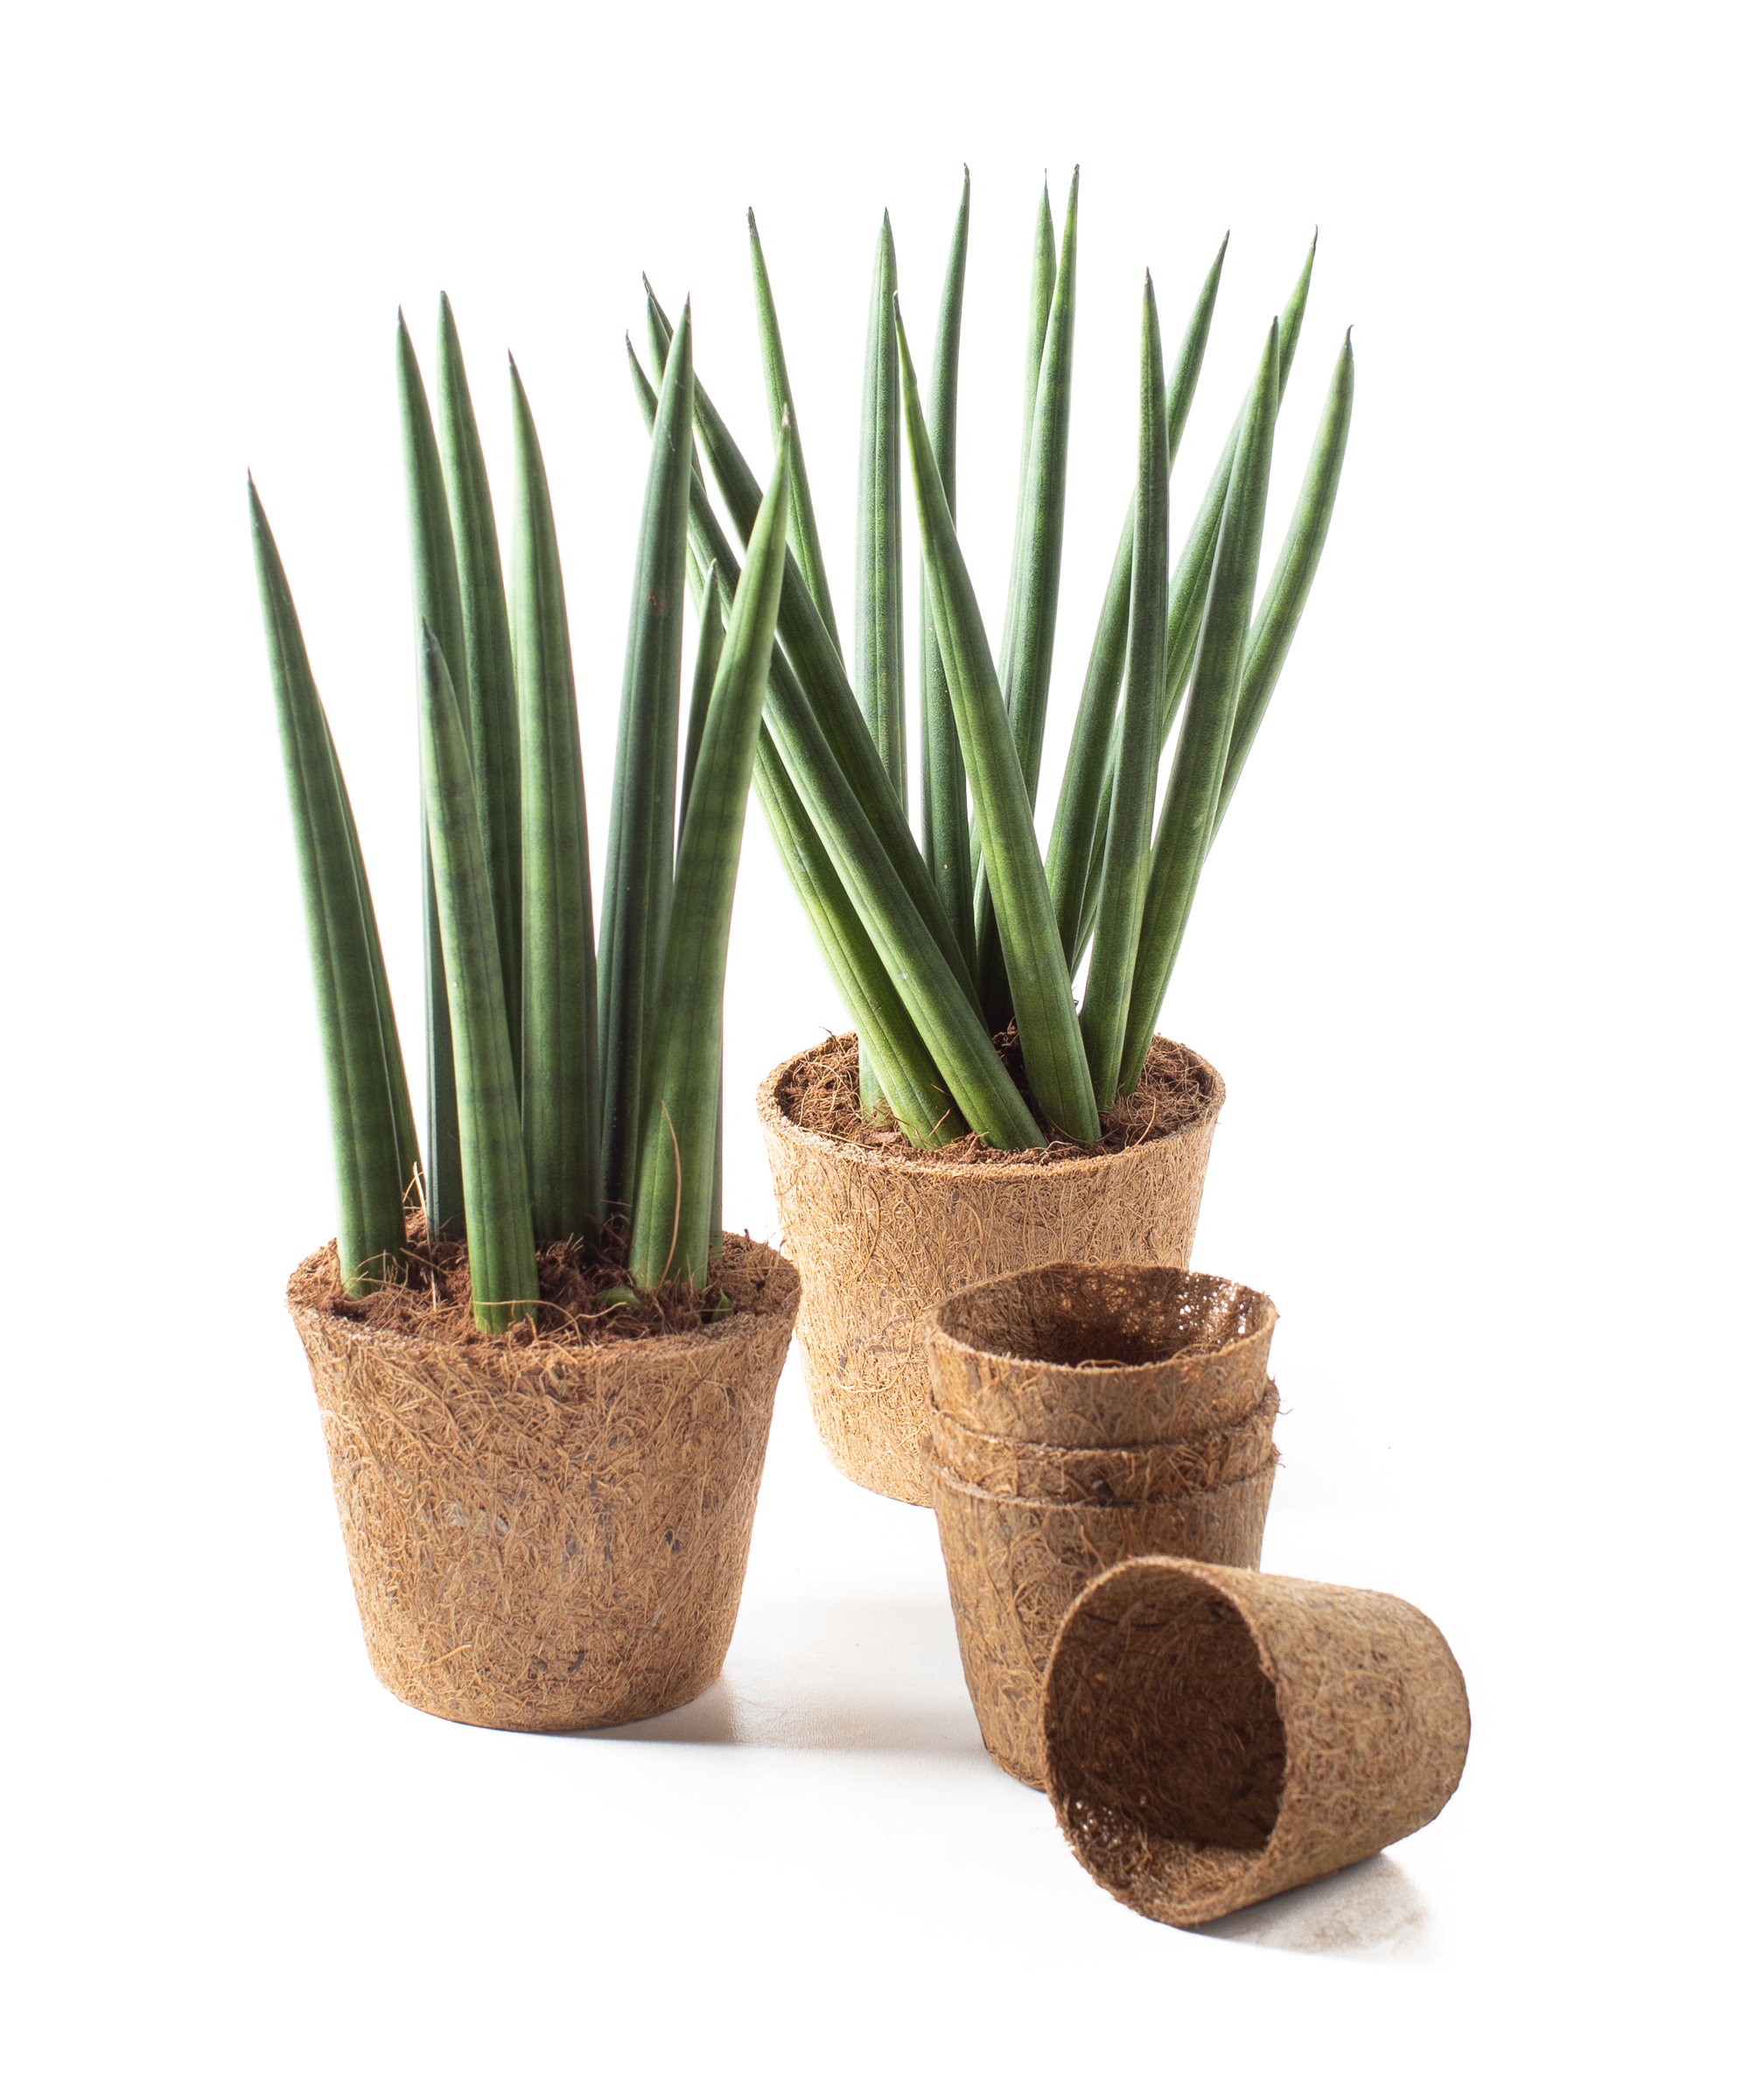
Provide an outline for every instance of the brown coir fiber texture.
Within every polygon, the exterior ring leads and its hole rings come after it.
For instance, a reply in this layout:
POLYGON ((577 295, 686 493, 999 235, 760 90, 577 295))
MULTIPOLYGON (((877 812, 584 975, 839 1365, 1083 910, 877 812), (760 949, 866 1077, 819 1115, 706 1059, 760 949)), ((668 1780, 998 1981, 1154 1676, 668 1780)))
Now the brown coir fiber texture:
POLYGON ((1387 1594, 1148 1557, 1118 1566, 1087 1588, 1065 1618, 1047 1670, 1043 1712, 1048 1787, 1061 1826, 1082 1862, 1113 1895, 1145 1915, 1180 1926, 1204 1922, 1360 1860, 1432 1820, 1459 1784, 1470 1725, 1463 1677, 1438 1628, 1413 1606, 1387 1594))
POLYGON ((1134 1505, 1063 1504, 995 1497, 938 1469, 932 1472, 934 1503, 964 1673, 986 1747, 998 1764, 1030 1786, 1044 1788, 1046 1775, 1040 1709, 1046 1671, 1061 1620, 1085 1587, 1105 1571, 1139 1555, 1169 1555, 1256 1568, 1259 1558, 1274 1474, 1274 1457, 1256 1473, 1212 1492, 1134 1505))
POLYGON ((570 1242, 553 1243, 537 1253, 539 1301, 534 1320, 516 1322, 503 1337, 486 1337, 474 1326, 466 1242, 458 1241, 427 1242, 423 1213, 408 1214, 405 1279, 357 1298, 344 1295, 334 1242, 293 1273, 292 1299, 385 1333, 472 1348, 520 1348, 550 1340, 570 1348, 693 1332, 729 1312, 760 1310, 771 1281, 770 1250, 745 1235, 726 1235, 702 1288, 678 1282, 637 1292, 637 1305, 601 1306, 601 1292, 631 1288, 624 1230, 611 1227, 599 1250, 585 1250, 570 1242))
POLYGON ((1264 1396, 1276 1309, 1264 1294, 1226 1278, 1159 1265, 1062 1260, 982 1283, 944 1298, 924 1325, 935 1405, 945 1417, 983 1434, 1066 1449, 1097 1449, 1189 1441, 1232 1427, 1253 1413, 1264 1396))
POLYGON ((1169 1076, 1131 1120, 1117 1116, 1104 1149, 1055 1144, 1045 1155, 997 1152, 969 1140, 932 1154, 872 1141, 878 1133, 846 1136, 808 1119, 844 1122, 847 1083, 854 1093, 854 1038, 842 1038, 776 1068, 758 1096, 786 1247, 807 1278, 797 1330, 817 1427, 836 1466, 857 1482, 899 1500, 928 1505, 928 1368, 923 1346, 924 1315, 945 1296, 980 1280, 1060 1259, 1182 1264, 1189 1256, 1215 1122, 1225 1093, 1219 1075, 1194 1053, 1157 1038, 1148 1068, 1169 1076))
POLYGON ((989 1494, 1026 1500, 1116 1505, 1147 1502, 1209 1492, 1250 1475, 1277 1459, 1272 1433, 1280 1403, 1276 1387, 1269 1384, 1263 1400, 1240 1424, 1191 1441, 1122 1448, 1073 1450, 983 1435, 932 1408, 933 1456, 941 1469, 989 1494))
MULTIPOLYGON (((886 1110, 870 1117, 862 1110, 857 1038, 848 1034, 831 1038, 784 1067, 776 1093, 780 1108, 797 1125, 893 1158, 910 1168, 928 1172, 977 1163, 1012 1165, 1018 1156, 985 1144, 971 1132, 934 1150, 914 1150, 886 1110)), ((1046 1148, 1025 1157, 1036 1162, 1111 1154, 1197 1123, 1221 1102, 1222 1082, 1208 1064, 1186 1047, 1157 1036, 1147 1056, 1136 1091, 1115 1103, 1101 1117, 1102 1138, 1099 1146, 1087 1146, 1048 1130, 1046 1148)), ((1013 1025, 992 1040, 1024 1099, 1033 1107, 1013 1025)))
POLYGON ((801 1289, 794 1268, 774 1250, 743 1241, 734 1260, 758 1309, 630 1340, 562 1327, 522 1340, 486 1342, 394 1331, 332 1310, 332 1250, 312 1255, 292 1277, 288 1303, 310 1362, 367 1648, 379 1680, 408 1704, 454 1720, 513 1729, 563 1732, 643 1718, 695 1698, 718 1676, 735 1620, 774 1397, 801 1289))

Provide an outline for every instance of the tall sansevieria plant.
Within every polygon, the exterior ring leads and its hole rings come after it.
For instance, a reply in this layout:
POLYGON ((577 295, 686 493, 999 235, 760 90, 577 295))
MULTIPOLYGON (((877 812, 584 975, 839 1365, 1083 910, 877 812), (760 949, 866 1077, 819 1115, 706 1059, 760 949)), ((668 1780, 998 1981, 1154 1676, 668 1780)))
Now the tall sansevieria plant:
MULTIPOLYGON (((1040 205, 1028 317, 1019 494, 1005 609, 995 647, 956 536, 956 395, 970 200, 970 177, 960 195, 925 395, 900 315, 892 229, 880 228, 865 353, 852 648, 843 648, 811 504, 771 280, 750 214, 760 339, 774 432, 786 424, 796 494, 756 780, 773 832, 858 1030, 865 1102, 883 1101, 914 1145, 931 1147, 971 1131, 1002 1149, 1040 1147, 1052 1133, 1097 1144, 1102 1113, 1138 1086, 1204 864, 1280 675, 1316 570, 1334 504, 1353 401, 1353 354, 1344 340, 1279 561, 1260 598, 1256 585, 1278 409, 1297 350, 1313 256, 1272 325, 1235 426, 1172 564, 1168 555, 1172 466, 1196 389, 1226 251, 1217 253, 1169 368, 1151 280, 1144 280, 1136 469, 1045 850, 1035 822, 1061 572, 1075 300, 1078 178, 1072 180, 1060 239, 1046 195, 1040 205), (922 790, 919 839, 907 822, 899 515, 902 446, 908 458, 922 554, 919 726, 922 790), (992 1043, 1012 1020, 1022 1055, 1025 1096, 992 1043)), ((694 388, 694 426, 736 536, 750 550, 762 501, 759 482, 702 386, 694 388)), ((693 584, 736 575, 736 553, 695 470, 690 509, 693 584)), ((652 352, 664 369, 676 337, 653 293, 648 302, 652 352)), ((661 398, 633 354, 633 374, 648 419, 661 416, 661 398)))
POLYGON ((521 378, 511 367, 514 533, 507 592, 492 500, 454 318, 441 307, 436 424, 404 323, 397 344, 413 549, 426 936, 427 1121, 423 1163, 366 872, 342 775, 282 565, 252 480, 249 492, 257 566, 305 900, 340 1194, 339 1261, 347 1292, 362 1296, 402 1273, 407 1208, 422 1200, 430 1241, 466 1233, 476 1324, 494 1334, 536 1312, 536 1249, 562 1240, 597 1246, 606 1227, 624 1236, 634 1284, 703 1283, 721 1231, 720 1110, 724 972, 746 806, 760 741, 790 511, 790 442, 780 431, 775 471, 750 521, 745 572, 706 578, 684 747, 680 722, 681 631, 695 405, 689 316, 672 336, 657 399, 626 661, 600 943, 597 944, 578 715, 562 573, 540 444, 521 378))

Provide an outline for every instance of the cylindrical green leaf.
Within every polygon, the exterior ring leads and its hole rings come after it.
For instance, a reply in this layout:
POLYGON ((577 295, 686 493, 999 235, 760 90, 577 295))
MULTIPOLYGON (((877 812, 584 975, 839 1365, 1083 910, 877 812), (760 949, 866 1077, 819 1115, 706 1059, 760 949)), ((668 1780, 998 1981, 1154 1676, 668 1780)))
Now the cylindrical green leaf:
POLYGON ((775 446, 785 413, 790 416, 792 454, 790 542, 817 610, 836 650, 841 647, 821 547, 791 385, 786 363, 774 296, 753 213, 750 208, 748 217, 757 313, 772 437, 775 446))
POLYGON ((812 927, 823 957, 851 1015, 860 1049, 872 1064, 882 1096, 911 1144, 927 1150, 964 1135, 967 1127, 859 918, 767 732, 763 731, 754 780, 775 844, 812 927))
MULTIPOLYGON (((782 652, 851 792, 856 796, 891 866, 950 970, 970 995, 973 984, 970 963, 960 947, 856 699, 844 667, 794 559, 788 564, 778 624, 782 652)), ((761 488, 703 386, 695 388, 695 412, 698 431, 738 535, 746 545, 758 512, 761 488)), ((647 283, 647 304, 653 343, 665 354, 668 324, 647 283)))
POLYGON ((466 726, 474 767, 505 983, 505 993, 514 1059, 520 1074, 522 1012, 520 762, 517 744, 517 696, 508 605, 490 487, 453 312, 446 295, 440 298, 438 364, 438 428, 455 549, 466 659, 466 726))
POLYGON ((1060 936, 1072 976, 1079 966, 1084 945, 1081 934, 1084 910, 1091 921, 1100 885, 1092 865, 1094 841, 1105 836, 1109 811, 1114 720, 1124 673, 1130 615, 1135 502, 1126 514, 1096 633, 1054 821, 1046 864, 1060 936))
MULTIPOLYGON (((1172 570, 1169 590, 1168 656, 1166 704, 1158 732, 1163 751, 1188 679, 1208 600, 1209 578, 1236 449, 1249 411, 1249 393, 1214 469, 1172 570)), ((1225 239, 1186 335, 1170 394, 1169 421, 1175 451, 1200 365, 1226 244, 1225 239)), ((1316 235, 1278 322, 1280 380, 1285 387, 1304 314, 1316 249, 1316 235)), ((1097 868, 1103 864, 1105 816, 1110 802, 1110 771, 1096 830, 1091 864, 1097 868)), ((1076 953, 1077 962, 1091 930, 1095 885, 1089 883, 1076 953)))
POLYGON ((1353 404, 1354 368, 1352 347, 1347 334, 1331 383, 1306 477, 1276 569, 1251 628, 1214 830, 1220 828, 1283 667, 1318 567, 1332 516, 1346 448, 1353 404))
MULTIPOLYGON (((403 317, 398 317, 397 374, 413 573, 414 631, 416 641, 423 623, 430 624, 463 682, 465 718, 468 711, 465 634, 453 538, 439 452, 419 368, 403 317)), ((453 1237, 463 1224, 464 1207, 451 1018, 425 825, 422 820, 422 890, 424 900, 425 1024, 427 1082, 427 1118, 425 1158, 427 1229, 432 1241, 453 1237)))
POLYGON ((1278 401, 1278 328, 1272 321, 1236 458, 1217 543, 1198 656, 1155 844, 1121 1068, 1120 1092, 1130 1092, 1138 1082, 1163 997, 1183 935, 1213 825, 1231 738, 1239 679, 1251 612, 1270 473, 1271 442, 1278 401))
MULTIPOLYGON (((965 987, 926 928, 912 893, 882 847, 862 802, 854 793, 794 672, 781 650, 774 649, 766 714, 775 764, 784 774, 873 952, 882 982, 891 987, 934 1062, 934 1074, 919 1073, 906 1085, 896 1075, 886 1099, 909 1134, 913 1117, 929 1113, 932 1129, 942 1118, 933 1077, 939 1074, 970 1126, 988 1144, 1011 1150, 1038 1148, 1045 1140, 997 1053, 965 987)), ((731 588, 739 578, 738 564, 696 472, 693 478, 691 518, 697 559, 716 564, 731 588)), ((654 393, 634 356, 629 356, 634 386, 648 422, 654 412, 654 393)), ((869 1006, 878 1007, 873 970, 866 977, 869 1006)), ((852 701, 850 718, 874 755, 852 701)), ((897 1046, 903 1032, 895 1026, 890 1032, 897 1046)))
POLYGON ((642 1127, 642 1082, 649 1062, 650 1029, 672 897, 680 676, 693 414, 690 313, 688 310, 669 348, 656 417, 636 564, 620 719, 599 960, 605 1200, 610 1213, 630 1208, 639 1171, 642 1127))
POLYGON ((907 805, 902 641, 900 483, 900 412, 892 326, 892 302, 897 288, 897 265, 890 221, 884 213, 872 280, 864 360, 858 506, 855 681, 864 716, 903 810, 907 805))
POLYGON ((716 1138, 720 1098, 724 981, 736 878, 782 581, 788 517, 790 466, 787 428, 736 596, 710 700, 676 869, 675 892, 655 1014, 630 1262, 634 1284, 648 1288, 673 1277, 702 1285, 709 1262, 716 1138))
POLYGON ((1036 800, 1057 617, 1061 564, 1074 329, 1079 170, 1072 177, 1029 430, 1027 463, 1009 599, 1012 611, 1009 653, 1003 671, 1004 694, 1031 802, 1036 800))
POLYGON ((484 1333, 495 1334, 535 1313, 538 1290, 529 1199, 487 867, 464 724, 440 647, 428 623, 422 630, 421 756, 426 821, 452 1016, 472 1294, 475 1323, 484 1333))
POLYGON ((526 393, 513 361, 510 377, 515 468, 514 597, 522 838, 522 1113, 535 1234, 542 1246, 570 1238, 592 1246, 598 1240, 602 1211, 597 978, 586 808, 565 594, 543 458, 526 393))
POLYGON ((344 1287, 350 1295, 364 1295, 400 1272, 404 1243, 402 1134, 398 1127, 389 1059, 399 1071, 401 1053, 391 1015, 380 1002, 375 921, 340 769, 282 564, 252 480, 248 488, 254 550, 302 888, 326 1074, 340 1214, 338 1251, 344 1287))
POLYGON ((1098 1144, 1101 1128, 1060 942, 1032 821, 1032 809, 983 623, 928 442, 909 350, 896 314, 906 427, 928 589, 981 836, 1014 1004, 1020 1046, 1033 1099, 1049 1122, 1083 1144, 1098 1144))
MULTIPOLYGON (((962 951, 971 956, 975 947, 974 892, 965 774, 928 595, 920 570, 920 724, 923 854, 962 951)), ((930 440, 951 513, 956 509, 956 488, 958 369, 970 226, 970 172, 963 172, 962 189, 943 280, 933 360, 928 420, 930 440)))
MULTIPOLYGON (((1031 808, 1036 804, 1059 600, 1067 472, 1074 323, 1079 168, 1072 177, 1027 436, 1026 463, 1008 594, 1000 679, 1031 808)), ((976 904, 976 970, 985 1016, 994 1027, 1004 1024, 1014 1005, 991 906, 987 870, 976 904)))
MULTIPOLYGON (((967 1125, 833 866, 833 862, 790 778, 768 728, 762 728, 753 777, 772 834, 830 970, 850 1010, 860 1047, 873 1066, 878 1091, 910 1143, 926 1150, 964 1135, 967 1125)), ((695 469, 690 514, 694 551, 689 568, 696 601, 703 606, 707 576, 737 578, 738 566, 695 469)), ((648 425, 653 423, 658 397, 627 344, 632 378, 648 425)), ((794 713, 804 704, 788 665, 774 658, 774 673, 786 687, 779 709, 794 713)), ((1024 1115, 1016 1096, 1010 1106, 1024 1115)))
MULTIPOLYGON (((678 823, 683 834, 688 806, 724 642, 725 618, 718 564, 712 561, 701 584, 694 668, 682 766, 678 823)), ((793 459, 793 495, 795 486, 793 459)))
POLYGON ((998 670, 1006 692, 1018 593, 1023 568, 1022 552, 1032 464, 1032 443, 1040 369, 1046 346, 1056 280, 1057 245, 1047 182, 1043 185, 1035 222, 1027 311, 1027 326, 1022 374, 1022 416, 1016 516, 998 670))
POLYGON ((1082 1022, 1096 1099, 1104 1107, 1116 1098, 1146 880, 1158 759, 1154 724, 1164 707, 1168 584, 1168 488, 1170 461, 1166 385, 1152 281, 1145 280, 1141 351, 1139 442, 1123 741, 1120 745, 1082 1022))

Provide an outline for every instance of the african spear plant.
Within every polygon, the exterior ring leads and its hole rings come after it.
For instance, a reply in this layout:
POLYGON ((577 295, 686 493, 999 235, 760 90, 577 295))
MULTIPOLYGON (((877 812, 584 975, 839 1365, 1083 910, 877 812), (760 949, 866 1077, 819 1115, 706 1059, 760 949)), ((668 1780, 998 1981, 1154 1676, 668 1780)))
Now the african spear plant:
MULTIPOLYGON (((1254 605, 1276 419, 1299 337, 1313 256, 1268 332, 1256 375, 1201 503, 1169 565, 1170 472, 1202 366, 1227 242, 1208 271, 1169 373, 1150 279, 1142 299, 1137 472, 1087 671, 1046 851, 1040 852, 1035 822, 1061 567, 1075 295, 1077 191, 1073 179, 1060 243, 1046 193, 1040 207, 1029 307, 1020 491, 1004 618, 996 654, 956 534, 957 372, 970 216, 969 178, 953 232, 925 402, 899 307, 894 241, 883 219, 865 351, 853 646, 844 654, 822 556, 770 279, 750 213, 756 306, 773 428, 788 420, 794 486, 786 570, 756 780, 767 818, 859 1036, 865 1103, 884 1101, 913 1145, 929 1148, 972 1130, 999 1149, 1038 1148, 1049 1130, 1097 1144, 1102 1111, 1137 1087, 1203 866, 1281 671, 1316 570, 1334 503, 1353 398, 1353 355, 1345 340, 1278 564, 1254 605), (899 497, 902 430, 919 521, 923 573, 920 674, 921 849, 907 823, 899 497), (1014 1021, 1029 1102, 992 1043, 1014 1021), (1073 986, 1085 958, 1088 968, 1079 1010, 1073 986)), ((694 388, 694 424, 736 534, 750 545, 761 504, 759 483, 703 387, 694 388)), ((694 589, 736 573, 736 557, 696 468, 690 486, 694 589)), ((665 366, 674 336, 653 292, 647 305, 654 356, 665 366)), ((634 354, 632 370, 648 419, 661 402, 634 354)))
POLYGON ((746 575, 705 578, 686 738, 680 742, 681 627, 694 411, 690 323, 684 314, 664 361, 638 551, 622 696, 600 947, 595 940, 583 770, 564 586, 542 456, 522 379, 511 366, 515 525, 509 592, 505 588, 492 500, 455 324, 447 300, 441 306, 436 426, 404 323, 397 347, 417 620, 428 1088, 425 1157, 422 1165, 374 908, 343 778, 276 549, 251 480, 255 548, 306 905, 340 1200, 340 1263, 347 1292, 362 1296, 402 1273, 407 1205, 422 1194, 430 1241, 466 1231, 475 1322, 492 1334, 536 1312, 537 1247, 567 1240, 594 1248, 607 1224, 624 1236, 634 1284, 704 1283, 720 1223, 721 1018, 732 902, 784 570, 791 468, 783 434, 770 486, 749 516, 746 575))

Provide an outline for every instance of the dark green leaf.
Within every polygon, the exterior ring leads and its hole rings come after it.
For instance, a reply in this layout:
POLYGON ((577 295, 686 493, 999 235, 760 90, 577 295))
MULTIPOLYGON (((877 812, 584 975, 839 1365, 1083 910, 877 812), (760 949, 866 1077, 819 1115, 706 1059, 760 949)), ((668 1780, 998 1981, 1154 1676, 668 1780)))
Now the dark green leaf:
POLYGON ((535 1314, 538 1292, 529 1200, 488 872, 463 719, 440 648, 428 623, 423 626, 421 754, 426 819, 447 984, 450 988, 471 1284, 476 1326, 492 1334, 535 1314))
POLYGON ((643 1124, 641 1085, 649 1058, 651 1012, 657 993, 673 885, 679 691, 693 410, 690 314, 685 311, 669 348, 655 422, 635 572, 619 730, 600 952, 601 1022, 605 1199, 609 1210, 630 1208, 640 1166, 643 1124))
POLYGON ((568 1238, 595 1244, 602 1214, 597 979, 585 798, 564 587, 542 455, 525 391, 514 363, 510 374, 515 456, 514 618, 521 779, 523 1061, 522 1078, 522 1120, 535 1232, 542 1246, 568 1238))
POLYGON ((399 1273, 404 1245, 404 1134, 398 1125, 394 1078, 401 1073, 401 1052, 381 967, 374 916, 339 766, 283 568, 252 480, 248 487, 255 557, 302 886, 326 1082, 340 1212, 338 1250, 344 1286, 350 1295, 363 1295, 399 1273))

